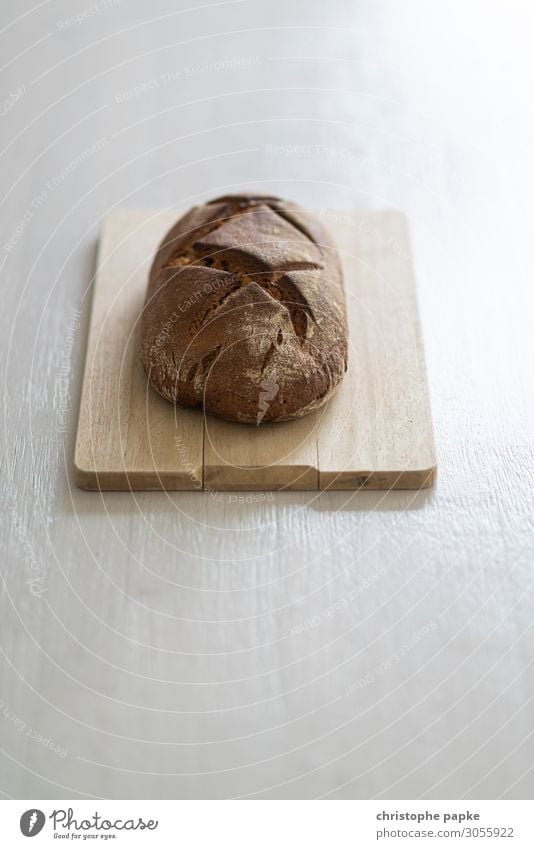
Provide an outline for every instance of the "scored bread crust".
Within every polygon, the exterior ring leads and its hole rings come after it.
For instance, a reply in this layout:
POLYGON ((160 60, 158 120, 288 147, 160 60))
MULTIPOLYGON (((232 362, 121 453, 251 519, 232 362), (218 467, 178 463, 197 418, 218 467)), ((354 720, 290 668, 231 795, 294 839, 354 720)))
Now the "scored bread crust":
POLYGON ((326 402, 342 378, 347 366, 347 319, 341 267, 337 250, 327 231, 318 220, 294 204, 269 195, 240 194, 224 196, 190 210, 169 231, 158 248, 151 269, 142 320, 141 360, 152 387, 167 400, 187 406, 201 406, 207 413, 233 421, 255 423, 287 420, 308 414, 326 402))

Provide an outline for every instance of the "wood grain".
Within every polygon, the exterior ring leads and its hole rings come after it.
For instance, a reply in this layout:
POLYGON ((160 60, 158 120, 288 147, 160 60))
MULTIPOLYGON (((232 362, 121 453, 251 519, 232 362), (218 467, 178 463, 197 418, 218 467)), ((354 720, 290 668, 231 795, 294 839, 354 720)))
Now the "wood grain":
POLYGON ((156 245, 176 218, 176 213, 157 214, 119 209, 106 220, 99 258, 75 453, 75 480, 81 488, 106 490, 123 489, 212 489, 216 490, 419 489, 432 485, 435 477, 435 454, 415 288, 403 215, 393 212, 325 211, 323 215, 341 250, 348 304, 350 348, 349 367, 338 391, 322 409, 298 421, 254 426, 226 422, 164 401, 149 387, 139 360, 139 318, 146 286, 147 268, 156 245))
POLYGON ((332 399, 318 426, 319 489, 419 489, 432 485, 437 474, 430 406, 415 288, 405 217, 397 212, 341 214, 332 211, 324 217, 334 228, 344 267, 350 331, 350 368, 338 391, 332 399))
POLYGON ((172 406, 150 389, 139 361, 139 320, 145 296, 147 270, 155 248, 166 226, 164 217, 134 212, 110 214, 105 223, 98 260, 74 459, 75 479, 80 487, 97 490, 162 489, 184 490, 202 488, 203 433, 196 412, 172 406))

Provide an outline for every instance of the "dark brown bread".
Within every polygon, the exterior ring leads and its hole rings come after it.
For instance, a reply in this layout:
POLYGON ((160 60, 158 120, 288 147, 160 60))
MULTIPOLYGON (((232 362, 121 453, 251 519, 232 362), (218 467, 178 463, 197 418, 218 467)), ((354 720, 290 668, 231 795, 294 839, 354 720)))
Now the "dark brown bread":
POLYGON ((151 270, 142 323, 142 362, 151 384, 164 398, 186 406, 201 406, 206 412, 232 421, 257 423, 298 418, 320 407, 330 396, 346 371, 347 333, 345 301, 339 257, 331 239, 321 224, 297 206, 276 197, 245 194, 221 197, 187 212, 165 236, 156 254, 151 270))

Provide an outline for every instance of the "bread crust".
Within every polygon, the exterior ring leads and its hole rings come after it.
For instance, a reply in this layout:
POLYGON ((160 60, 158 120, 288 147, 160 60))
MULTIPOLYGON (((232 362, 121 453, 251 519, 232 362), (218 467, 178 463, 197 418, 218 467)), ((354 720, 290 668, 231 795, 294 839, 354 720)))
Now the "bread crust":
POLYGON ((311 412, 326 402, 344 375, 347 362, 347 319, 341 267, 336 247, 321 222, 294 204, 269 195, 240 194, 221 197, 192 209, 175 223, 159 246, 152 265, 142 319, 141 359, 150 383, 158 393, 173 403, 204 408, 205 412, 229 420, 254 424, 298 418, 311 412))

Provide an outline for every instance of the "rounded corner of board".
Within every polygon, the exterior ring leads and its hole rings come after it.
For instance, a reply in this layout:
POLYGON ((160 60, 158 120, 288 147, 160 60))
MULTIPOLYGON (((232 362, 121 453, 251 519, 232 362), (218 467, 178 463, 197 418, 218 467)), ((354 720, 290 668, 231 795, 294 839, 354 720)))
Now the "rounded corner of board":
POLYGON ((88 491, 94 491, 100 489, 98 482, 98 475, 94 470, 85 468, 75 459, 73 465, 73 479, 76 486, 80 489, 88 491))

